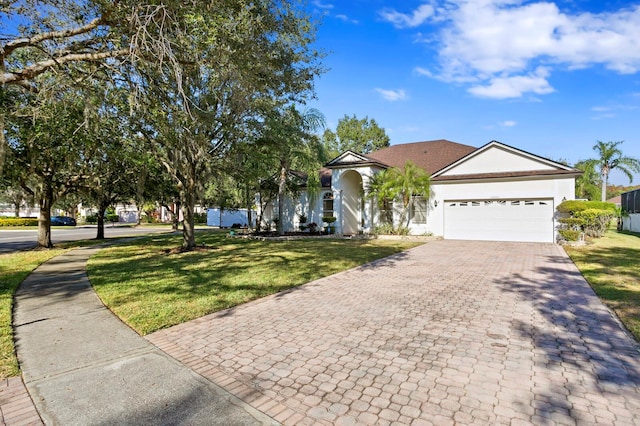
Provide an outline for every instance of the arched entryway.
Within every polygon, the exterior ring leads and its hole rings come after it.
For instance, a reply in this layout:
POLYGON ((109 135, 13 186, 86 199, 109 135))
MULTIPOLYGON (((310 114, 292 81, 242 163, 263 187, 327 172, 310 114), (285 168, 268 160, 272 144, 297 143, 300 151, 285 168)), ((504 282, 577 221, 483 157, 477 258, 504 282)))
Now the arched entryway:
POLYGON ((362 176, 356 171, 351 170, 344 172, 341 178, 342 200, 341 206, 342 208, 342 230, 343 234, 350 235, 356 234, 362 229, 363 207, 363 183, 362 176))

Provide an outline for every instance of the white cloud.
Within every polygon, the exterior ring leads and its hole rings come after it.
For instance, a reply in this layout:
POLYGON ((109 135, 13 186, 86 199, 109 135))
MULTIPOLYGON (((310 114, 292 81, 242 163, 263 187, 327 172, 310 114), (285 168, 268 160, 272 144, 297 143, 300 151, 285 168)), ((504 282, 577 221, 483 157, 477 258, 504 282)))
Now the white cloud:
POLYGON ((549 79, 551 74, 542 75, 536 71, 540 68, 572 70, 598 65, 622 74, 640 72, 640 5, 634 5, 614 12, 598 13, 575 13, 563 11, 552 1, 532 0, 439 0, 439 5, 424 4, 411 13, 404 14, 394 11, 387 11, 381 16, 398 28, 411 28, 426 24, 424 29, 434 32, 439 42, 433 43, 433 38, 419 34, 418 39, 436 48, 440 69, 431 71, 432 76, 445 81, 466 84, 477 81, 468 91, 474 95, 496 98, 522 97, 526 94, 545 94, 553 91, 549 79))
POLYGON ((481 97, 500 99, 518 98, 526 93, 545 94, 552 93, 554 90, 547 80, 548 73, 545 68, 540 68, 535 71, 537 72, 527 75, 497 77, 490 79, 487 85, 477 85, 468 89, 469 93, 481 97))
POLYGON ((421 67, 415 67, 414 70, 415 73, 419 75, 430 77, 434 77, 434 74, 429 70, 425 68, 421 67))
POLYGON ((515 121, 509 120, 507 120, 500 123, 498 124, 502 127, 512 127, 516 126, 517 122, 515 121))
POLYGON ((400 13, 393 9, 386 9, 380 12, 379 14, 382 19, 391 23, 397 28, 413 28, 422 24, 434 15, 435 10, 430 4, 424 4, 420 6, 410 14, 400 13))
POLYGON ((335 15, 335 19, 336 18, 345 22, 354 24, 358 24, 359 22, 360 21, 349 18, 347 15, 341 14, 337 14, 339 15, 335 15))
POLYGON ((320 1, 322 0, 315 0, 311 3, 315 6, 321 9, 333 9, 334 7, 334 5, 329 3, 325 4, 320 1))
POLYGON ((395 90, 376 88, 375 91, 379 93, 385 100, 392 101, 404 100, 408 98, 404 90, 401 89, 395 90))

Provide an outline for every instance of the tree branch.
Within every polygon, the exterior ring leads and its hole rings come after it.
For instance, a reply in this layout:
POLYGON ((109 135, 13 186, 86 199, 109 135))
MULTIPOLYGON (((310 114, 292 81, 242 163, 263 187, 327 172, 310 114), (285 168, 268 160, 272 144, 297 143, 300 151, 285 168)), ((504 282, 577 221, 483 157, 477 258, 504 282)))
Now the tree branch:
POLYGON ((2 48, 2 54, 4 58, 8 57, 14 50, 29 46, 33 46, 42 42, 42 41, 60 38, 67 38, 87 33, 96 28, 103 22, 102 16, 94 19, 85 25, 77 28, 55 31, 48 32, 30 37, 21 38, 9 42, 2 48))
POLYGON ((61 57, 41 61, 16 72, 6 72, 0 76, 0 84, 14 84, 26 87, 24 81, 32 78, 43 73, 49 69, 57 65, 61 65, 68 62, 81 61, 91 62, 92 61, 99 61, 106 58, 121 56, 127 55, 130 51, 128 48, 113 51, 96 53, 84 53, 68 54, 61 57))

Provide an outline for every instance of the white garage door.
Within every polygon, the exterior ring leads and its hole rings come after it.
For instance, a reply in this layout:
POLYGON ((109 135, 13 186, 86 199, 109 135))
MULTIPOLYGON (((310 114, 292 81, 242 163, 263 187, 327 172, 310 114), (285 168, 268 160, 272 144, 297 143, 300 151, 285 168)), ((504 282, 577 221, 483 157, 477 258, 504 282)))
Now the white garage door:
POLYGON ((457 200, 445 201, 444 234, 444 239, 455 239, 505 241, 545 242, 554 242, 553 199, 533 200, 519 199, 521 200, 457 200))

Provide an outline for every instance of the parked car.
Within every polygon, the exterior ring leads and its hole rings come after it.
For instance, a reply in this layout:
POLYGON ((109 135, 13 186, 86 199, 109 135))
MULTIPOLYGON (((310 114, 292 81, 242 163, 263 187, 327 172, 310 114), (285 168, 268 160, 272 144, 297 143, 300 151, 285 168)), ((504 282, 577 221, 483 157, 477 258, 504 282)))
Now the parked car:
POLYGON ((52 216, 51 219, 51 225, 54 226, 76 226, 76 221, 74 218, 66 216, 52 216))

